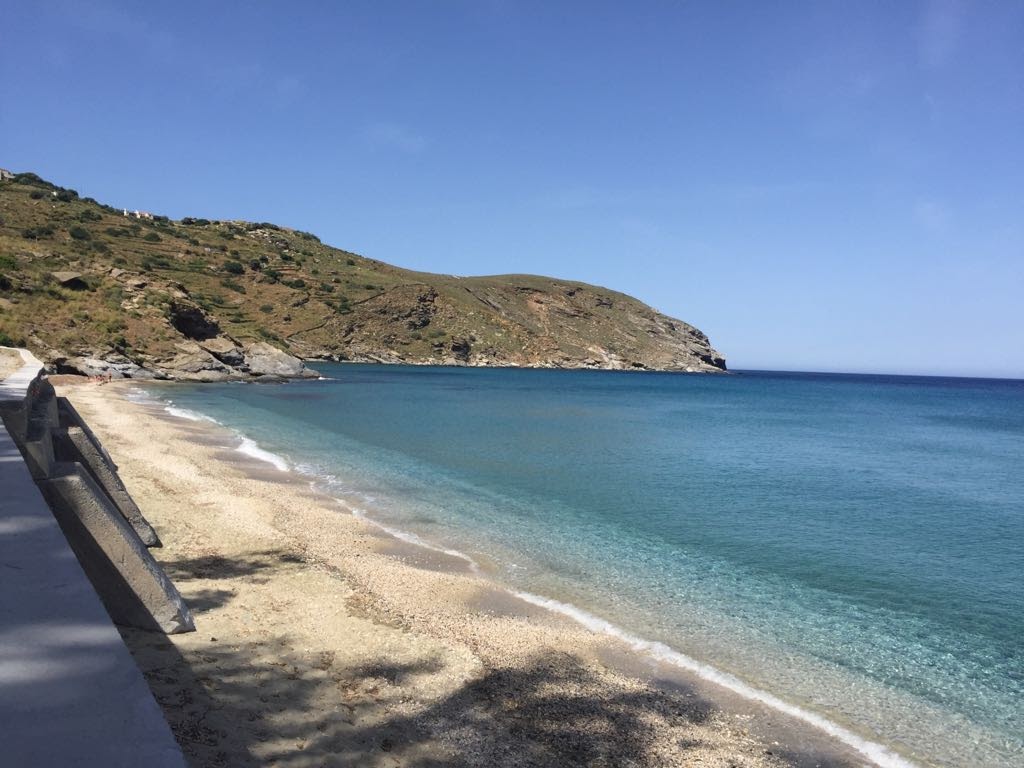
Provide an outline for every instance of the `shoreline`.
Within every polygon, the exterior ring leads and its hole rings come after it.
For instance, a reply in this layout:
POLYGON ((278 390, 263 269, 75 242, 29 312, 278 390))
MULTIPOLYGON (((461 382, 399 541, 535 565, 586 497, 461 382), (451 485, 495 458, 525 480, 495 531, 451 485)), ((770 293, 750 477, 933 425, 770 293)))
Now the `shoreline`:
MULTIPOLYGON (((594 703, 627 691, 655 707, 642 707, 647 722, 645 746, 629 743, 632 751, 649 752, 651 764, 690 764, 699 756, 706 764, 738 759, 745 765, 861 765, 868 756, 883 765, 912 764, 863 738, 857 751, 848 740, 861 738, 818 716, 794 708, 661 645, 642 640, 579 609, 536 595, 518 594, 473 569, 473 559, 359 517, 341 500, 311 489, 308 476, 289 471, 256 445, 230 446, 224 437, 239 434, 204 417, 175 412, 163 403, 135 403, 120 386, 106 388, 74 387, 67 392, 122 466, 122 476, 151 521, 165 531, 180 516, 174 496, 197 499, 179 484, 163 486, 158 510, 154 509, 152 486, 158 485, 159 459, 140 450, 139 440, 125 440, 126 427, 144 424, 146 436, 161 437, 158 455, 173 456, 215 480, 260 496, 255 508, 224 510, 235 528, 257 526, 269 539, 283 538, 313 564, 329 570, 353 592, 346 598, 376 627, 400 627, 413 648, 432 641, 461 662, 462 675, 441 675, 450 685, 456 677, 469 689, 497 673, 535 671, 537 659, 555 654, 558 662, 544 661, 545 676, 529 678, 546 687, 570 670, 571 688, 588 692, 579 702, 564 702, 571 722, 573 709, 593 710, 594 703), (701 747, 680 750, 677 729, 701 732, 682 740, 701 747), (276 508, 265 508, 267 486, 271 486, 276 508), (715 683, 740 684, 739 693, 715 683), (313 504, 300 512, 280 508, 313 504)), ((594 723, 577 723, 572 734, 596 747, 617 765, 616 749, 631 738, 605 723, 595 734, 587 733, 594 723)), ((194 512, 185 525, 215 547, 225 532, 212 525, 202 531, 194 512)), ((436 734, 416 746, 451 751, 451 738, 436 734)), ((471 765, 484 745, 466 745, 453 761, 471 765)), ((506 723, 492 712, 485 730, 490 741, 506 723)), ((170 573, 189 600, 191 578, 181 583, 172 565, 170 573)), ((567 756, 549 756, 523 764, 553 764, 567 756)), ((421 683, 404 694, 422 699, 421 683)), ((167 534, 169 550, 179 548, 175 536, 167 534)), ((420 714, 416 727, 432 730, 420 714)), ((536 734, 522 748, 546 739, 536 734)), ((324 752, 320 760, 329 760, 338 753, 324 752)), ((397 759, 393 740, 387 756, 397 759)), ((473 706, 464 715, 480 715, 473 706)), ((374 653, 372 641, 364 651, 374 653)))

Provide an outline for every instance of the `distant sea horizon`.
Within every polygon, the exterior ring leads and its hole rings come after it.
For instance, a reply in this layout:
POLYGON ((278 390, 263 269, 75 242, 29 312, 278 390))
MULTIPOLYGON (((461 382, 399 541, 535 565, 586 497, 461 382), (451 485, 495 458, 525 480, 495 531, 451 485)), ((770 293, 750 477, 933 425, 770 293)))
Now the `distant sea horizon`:
POLYGON ((145 385, 143 390, 182 418, 210 418, 237 432, 239 450, 308 477, 355 513, 406 539, 457 554, 518 594, 630 639, 652 652, 702 665, 770 698, 773 705, 809 716, 882 765, 987 766, 1006 768, 1024 763, 1024 436, 1024 380, 1008 378, 898 374, 734 370, 731 375, 438 367, 313 363, 325 378, 282 385, 145 385))
POLYGON ((999 374, 933 373, 903 372, 899 373, 872 371, 826 370, 802 370, 770 367, 766 368, 755 367, 751 368, 729 368, 727 373, 774 374, 831 375, 838 376, 870 376, 902 378, 994 380, 1024 381, 1024 372, 1017 374, 999 374))

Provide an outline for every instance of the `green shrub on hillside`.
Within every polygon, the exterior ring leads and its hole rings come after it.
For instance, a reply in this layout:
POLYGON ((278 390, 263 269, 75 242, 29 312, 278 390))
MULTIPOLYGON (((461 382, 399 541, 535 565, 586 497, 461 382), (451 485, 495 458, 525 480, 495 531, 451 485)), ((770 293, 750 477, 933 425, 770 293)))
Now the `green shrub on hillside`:
POLYGON ((90 240, 92 237, 91 233, 83 227, 76 226, 69 229, 69 235, 76 240, 90 240))
POLYGON ((124 292, 121 286, 116 285, 114 286, 106 287, 103 291, 103 295, 106 302, 111 309, 119 309, 124 297, 124 292))
POLYGON ((22 337, 13 337, 6 331, 0 329, 0 346, 17 347, 22 347, 26 346, 26 340, 22 337))
POLYGON ((35 173, 29 172, 14 174, 13 180, 15 183, 42 186, 51 188, 55 185, 43 179, 35 173))
POLYGON ((165 257, 147 257, 142 260, 141 266, 143 270, 150 271, 156 268, 168 269, 172 266, 169 260, 165 257))
POLYGON ((272 313, 274 310, 274 306, 271 304, 264 304, 259 307, 259 311, 266 313, 272 313))
POLYGON ((149 242, 161 242, 162 238, 155 232, 150 232, 145 235, 143 239, 149 242))
POLYGON ((23 238, 35 240, 46 238, 52 236, 54 232, 53 227, 47 225, 23 230, 21 234, 23 238))
POLYGON ((256 329, 258 335, 269 341, 275 341, 283 346, 287 344, 279 335, 268 329, 260 327, 256 329))
POLYGON ((240 263, 236 261, 226 261, 223 265, 224 271, 234 275, 239 275, 244 274, 245 270, 244 266, 240 263))
POLYGON ((291 280, 283 281, 283 284, 291 288, 296 289, 303 289, 306 287, 306 283, 302 278, 297 278, 291 280))
POLYGON ((126 322, 121 317, 115 316, 100 323, 100 327, 107 333, 115 333, 124 330, 127 326, 126 322))
POLYGON ((211 293, 207 295, 199 294, 194 294, 194 299, 201 307, 211 313, 226 303, 225 297, 219 293, 211 293))

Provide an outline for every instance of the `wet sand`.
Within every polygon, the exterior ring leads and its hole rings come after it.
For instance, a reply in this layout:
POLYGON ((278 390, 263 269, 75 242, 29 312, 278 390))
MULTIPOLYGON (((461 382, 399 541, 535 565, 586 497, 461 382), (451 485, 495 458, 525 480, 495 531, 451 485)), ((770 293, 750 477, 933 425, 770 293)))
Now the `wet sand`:
POLYGON ((672 667, 643 657, 614 639, 588 630, 568 618, 523 601, 455 557, 403 542, 347 512, 339 502, 311 490, 305 480, 233 450, 232 435, 219 427, 171 417, 160 408, 125 400, 126 384, 61 386, 118 463, 122 479, 165 544, 154 552, 194 610, 198 632, 170 637, 132 630, 122 632, 192 765, 363 766, 833 766, 866 764, 858 755, 816 730, 672 667))

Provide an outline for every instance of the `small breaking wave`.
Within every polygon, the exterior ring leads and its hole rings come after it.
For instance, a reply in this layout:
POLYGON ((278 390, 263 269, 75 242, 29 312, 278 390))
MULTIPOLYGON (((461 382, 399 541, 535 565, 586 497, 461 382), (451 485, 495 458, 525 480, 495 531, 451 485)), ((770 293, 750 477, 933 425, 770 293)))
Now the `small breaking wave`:
POLYGON ((175 417, 197 422, 207 422, 217 424, 221 424, 216 419, 194 411, 176 406, 169 400, 164 409, 167 413, 175 417))
POLYGON ((173 400, 155 396, 150 393, 138 388, 133 388, 126 391, 125 398, 131 402, 137 403, 142 405, 162 407, 165 412, 173 417, 195 422, 206 422, 220 425, 216 419, 201 413, 175 405, 173 400))
POLYGON ((340 499, 335 500, 350 511, 352 515, 373 525, 393 537, 407 543, 456 558, 467 562, 472 573, 480 573, 479 564, 470 556, 460 551, 435 545, 425 540, 418 535, 389 526, 367 515, 365 511, 340 499))
POLYGON ((256 459, 270 464, 282 472, 289 472, 291 467, 287 460, 279 455, 266 450, 261 447, 252 439, 238 432, 240 443, 235 450, 246 455, 256 459))
MULTIPOLYGON (((129 400, 145 404, 162 405, 165 412, 174 417, 189 421, 214 424, 220 426, 224 426, 221 422, 203 413, 175 405, 173 400, 167 399, 157 399, 144 392, 134 392, 129 394, 129 400)), ((235 450, 250 457, 270 464, 282 472, 290 472, 291 468, 287 460, 281 456, 266 450, 253 440, 239 431, 231 430, 240 442, 235 450)))
POLYGON ((691 672, 703 679, 722 686, 749 700, 758 702, 814 726, 859 752, 881 768, 918 768, 915 764, 882 745, 865 739, 820 715, 784 701, 769 693, 753 687, 732 675, 679 652, 660 642, 650 641, 631 634, 610 622, 573 605, 527 592, 512 590, 512 594, 529 603, 566 616, 594 632, 607 635, 623 641, 633 650, 691 672))

